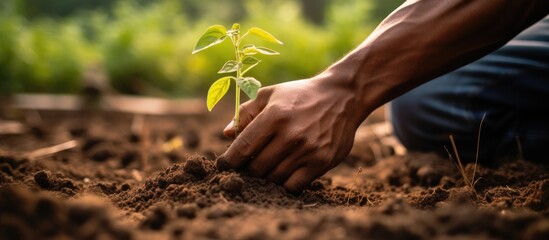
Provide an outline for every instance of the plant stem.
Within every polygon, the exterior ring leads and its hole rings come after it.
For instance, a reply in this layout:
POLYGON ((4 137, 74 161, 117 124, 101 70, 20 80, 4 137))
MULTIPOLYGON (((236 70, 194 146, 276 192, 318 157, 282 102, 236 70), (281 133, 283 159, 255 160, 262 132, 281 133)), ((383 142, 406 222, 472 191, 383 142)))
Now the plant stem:
POLYGON ((237 85, 236 84, 235 107, 234 125, 235 133, 235 139, 238 135, 239 131, 239 116, 240 98, 240 87, 237 85))
MULTIPOLYGON (((239 83, 236 83, 235 102, 235 114, 234 119, 235 139, 238 135, 239 131, 239 122, 240 100, 240 88, 238 84, 239 83)), ((238 64, 240 64, 242 60, 241 55, 239 52, 240 38, 239 34, 237 33, 236 35, 231 38, 235 50, 236 60, 238 64)), ((237 70, 236 74, 237 79, 241 78, 242 76, 240 66, 237 70)))

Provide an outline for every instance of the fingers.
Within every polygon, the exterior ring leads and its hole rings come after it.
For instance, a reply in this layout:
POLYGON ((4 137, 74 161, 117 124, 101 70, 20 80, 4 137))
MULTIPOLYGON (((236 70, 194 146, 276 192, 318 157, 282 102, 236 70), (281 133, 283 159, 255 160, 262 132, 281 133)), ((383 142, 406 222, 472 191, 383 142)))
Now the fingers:
POLYGON ((301 155, 297 155, 294 153, 293 155, 289 155, 283 160, 267 175, 266 179, 271 182, 281 185, 286 182, 286 181, 292 174, 294 172, 301 166, 300 160, 302 156, 301 155))
MULTIPOLYGON (((256 100, 251 100, 246 102, 240 106, 239 117, 240 115, 239 124, 239 132, 242 132, 250 123, 265 107, 268 102, 271 92, 270 88, 264 88, 259 91, 256 100)), ((234 137, 235 133, 234 125, 234 121, 231 121, 223 131, 224 135, 228 137, 234 137)))
POLYGON ((300 145, 297 143, 291 143, 291 141, 287 141, 286 138, 280 137, 276 137, 268 143, 268 147, 262 149, 254 159, 248 164, 247 170, 249 174, 255 177, 265 178, 267 174, 273 170, 281 161, 288 157, 290 153, 300 145))
POLYGON ((300 192, 306 187, 313 181, 325 173, 322 169, 311 165, 308 165, 303 167, 299 168, 284 182, 283 186, 287 191, 292 193, 296 193, 300 192))
POLYGON ((267 180, 283 186, 288 192, 297 193, 301 191, 313 181, 324 174, 329 169, 325 167, 319 161, 308 152, 307 152, 297 156, 289 157, 282 162, 267 176, 267 180))
POLYGON ((250 124, 248 128, 244 129, 229 147, 223 155, 223 158, 228 161, 233 168, 240 168, 252 159, 253 159, 274 136, 274 132, 267 127, 270 126, 269 118, 265 118, 258 117, 254 122, 250 124))

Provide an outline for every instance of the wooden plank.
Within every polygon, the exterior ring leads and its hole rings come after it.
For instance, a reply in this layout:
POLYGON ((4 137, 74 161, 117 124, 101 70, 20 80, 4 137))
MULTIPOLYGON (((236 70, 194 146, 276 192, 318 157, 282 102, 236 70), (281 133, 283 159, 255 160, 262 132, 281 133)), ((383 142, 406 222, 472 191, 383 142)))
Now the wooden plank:
MULTIPOLYGON (((206 105, 204 100, 195 98, 183 99, 174 99, 176 100, 148 97, 133 96, 121 95, 114 96, 104 96, 100 98, 98 105, 101 110, 140 114, 161 115, 171 114, 190 115, 198 115, 206 113, 206 105)), ((11 101, 16 108, 31 110, 51 110, 74 111, 83 110, 85 107, 85 102, 83 97, 76 95, 33 94, 17 94, 13 96, 11 101)))
POLYGON ((27 130, 26 126, 18 122, 14 121, 2 120, 0 118, 0 135, 15 134, 21 134, 27 131, 27 130))

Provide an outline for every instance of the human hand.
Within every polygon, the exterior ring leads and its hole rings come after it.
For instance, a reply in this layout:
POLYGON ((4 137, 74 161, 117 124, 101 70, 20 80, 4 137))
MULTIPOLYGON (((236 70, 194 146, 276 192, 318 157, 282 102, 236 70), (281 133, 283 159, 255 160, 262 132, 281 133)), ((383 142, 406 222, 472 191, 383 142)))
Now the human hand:
MULTIPOLYGON (((281 185, 290 192, 299 192, 314 180, 319 177, 338 164, 347 156, 353 144, 355 132, 363 118, 365 110, 358 108, 355 96, 344 89, 312 79, 284 83, 260 89, 256 99, 243 104, 240 111, 240 133, 228 149, 222 156, 232 167, 246 171, 253 176, 263 178, 281 185)), ((224 135, 235 137, 232 121, 224 131, 224 135)))

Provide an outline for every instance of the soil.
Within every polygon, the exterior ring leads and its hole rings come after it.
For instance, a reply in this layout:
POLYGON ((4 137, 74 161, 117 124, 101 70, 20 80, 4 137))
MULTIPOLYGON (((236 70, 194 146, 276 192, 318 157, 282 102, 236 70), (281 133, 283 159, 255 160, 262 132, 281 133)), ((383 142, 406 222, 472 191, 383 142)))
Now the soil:
MULTIPOLYGON (((220 135, 229 114, 216 112, 203 116, 139 116, 121 113, 91 112, 48 112, 33 112, 41 121, 29 123, 29 131, 23 134, 0 135, 0 239, 492 239, 549 239, 549 166, 517 159, 507 160, 494 167, 470 164, 465 167, 471 174, 475 168, 475 191, 468 187, 455 166, 450 160, 431 154, 409 153, 404 156, 392 156, 375 160, 365 141, 358 141, 348 159, 297 195, 288 193, 280 186, 233 171, 222 161, 216 160, 232 141, 220 135), (34 150, 59 144, 76 139, 76 147, 43 155, 34 150)), ((4 118, 21 119, 28 112, 3 112, 4 118)))

